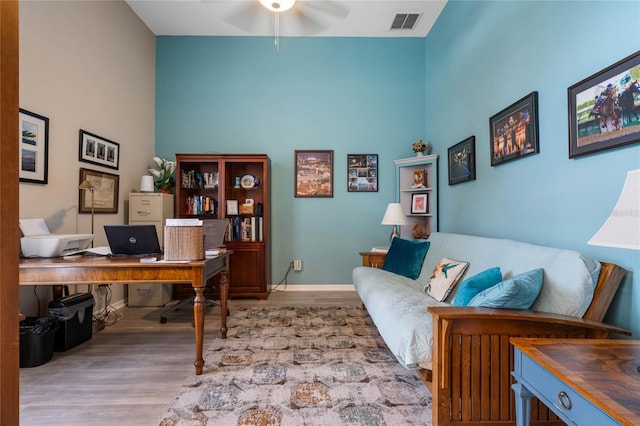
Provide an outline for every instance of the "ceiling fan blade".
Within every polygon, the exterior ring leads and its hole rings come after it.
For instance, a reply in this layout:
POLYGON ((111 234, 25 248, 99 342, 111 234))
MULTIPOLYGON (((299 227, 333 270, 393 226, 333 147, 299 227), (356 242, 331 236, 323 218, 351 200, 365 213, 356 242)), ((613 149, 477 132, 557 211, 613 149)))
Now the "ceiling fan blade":
POLYGON ((233 2, 239 4, 234 9, 227 17, 223 18, 224 21, 233 26, 250 34, 259 35, 267 35, 273 33, 273 27, 274 17, 273 13, 266 9, 256 0, 250 1, 241 1, 233 2))
POLYGON ((319 34, 326 30, 337 19, 343 19, 349 14, 349 10, 344 6, 335 1, 325 0, 316 0, 304 1, 305 0, 296 2, 292 11, 293 18, 287 17, 284 12, 281 16, 282 35, 292 34, 300 34, 306 36, 310 36, 319 34))

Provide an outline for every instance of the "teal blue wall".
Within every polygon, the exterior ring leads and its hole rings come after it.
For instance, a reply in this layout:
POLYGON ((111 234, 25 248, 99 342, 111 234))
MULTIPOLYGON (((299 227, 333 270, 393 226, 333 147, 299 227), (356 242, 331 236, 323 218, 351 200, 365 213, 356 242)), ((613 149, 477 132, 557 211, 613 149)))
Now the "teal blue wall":
POLYGON ((628 170, 640 168, 640 144, 633 145, 573 159, 568 158, 567 88, 596 72, 633 53, 640 47, 640 2, 474 2, 450 1, 426 40, 426 135, 434 144, 436 153, 446 158, 448 147, 472 135, 476 136, 477 180, 450 187, 446 184, 447 170, 445 161, 441 161, 440 214, 440 230, 487 236, 511 238, 546 245, 575 249, 601 260, 615 262, 630 271, 613 304, 606 321, 634 330, 636 339, 640 334, 640 252, 591 246, 586 243, 599 228, 615 205, 628 170), (490 166, 489 139, 489 117, 532 91, 539 92, 540 153, 494 167, 490 166), (612 25, 602 24, 605 16, 614 16, 612 25))
POLYGON ((274 284, 282 279, 291 259, 303 259, 303 272, 289 273, 289 284, 343 284, 351 282, 351 270, 361 261, 358 252, 387 242, 391 229, 380 224, 387 203, 394 200, 394 159, 412 155, 411 142, 424 137, 425 39, 309 38, 282 38, 280 54, 276 53, 272 38, 216 37, 158 37, 157 44, 156 150, 158 154, 172 158, 175 152, 265 152, 272 159, 272 267, 274 284), (295 149, 334 150, 334 198, 294 199, 293 159, 295 149), (379 193, 347 193, 346 156, 350 153, 374 153, 379 155, 379 193))
POLYGON ((411 156, 410 143, 422 137, 434 143, 434 152, 440 155, 440 230, 515 239, 541 244, 574 249, 620 265, 630 271, 611 308, 607 321, 640 333, 640 252, 591 246, 585 243, 597 230, 615 204, 627 170, 640 168, 640 144, 569 160, 568 156, 567 87, 634 52, 640 45, 640 2, 491 2, 450 0, 427 39, 358 39, 306 38, 281 39, 281 54, 275 52, 272 38, 158 37, 157 45, 156 145, 158 154, 170 157, 176 152, 266 152, 273 160, 273 282, 279 282, 292 258, 304 259, 304 271, 289 274, 289 284, 330 284, 351 282, 351 270, 359 261, 358 251, 386 243, 390 229, 379 224, 387 202, 394 200, 394 159, 411 156), (494 167, 489 167, 489 117, 532 91, 539 91, 540 154, 494 167), (334 199, 297 199, 293 197, 293 151, 297 149, 333 149, 335 153, 334 199), (347 153, 378 153, 380 157, 380 193, 347 193, 346 188, 346 157, 347 153), (451 187, 447 186, 446 148, 472 135, 476 136, 477 180, 451 187), (603 25, 604 16, 613 16, 614 25, 603 25))

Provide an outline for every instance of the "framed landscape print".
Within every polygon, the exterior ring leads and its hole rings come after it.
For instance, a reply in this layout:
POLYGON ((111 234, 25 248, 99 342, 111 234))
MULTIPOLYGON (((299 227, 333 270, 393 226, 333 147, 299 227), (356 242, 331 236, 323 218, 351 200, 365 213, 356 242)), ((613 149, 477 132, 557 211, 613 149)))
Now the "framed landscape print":
POLYGON ((616 63, 592 75, 568 88, 569 134, 569 158, 575 157, 634 143, 640 142, 640 50, 616 63))
POLYGON ((475 159, 475 136, 472 136, 447 149, 448 151, 448 169, 449 185, 453 185, 471 180, 475 180, 476 176, 475 159))
POLYGON ((108 173, 82 168, 80 168, 80 175, 79 182, 81 183, 85 181, 89 182, 93 188, 91 189, 79 189, 79 213, 92 213, 92 204, 94 213, 118 213, 119 176, 114 174, 108 173))
POLYGON ((45 117, 23 109, 19 109, 19 150, 20 154, 19 161, 19 182, 25 182, 43 184, 48 184, 48 149, 49 119, 45 117))
POLYGON ((538 128, 538 92, 532 92, 490 118, 490 138, 491 166, 497 165, 531 155, 539 153, 538 128))
POLYGON ((348 192, 378 192, 378 154, 347 154, 347 186, 348 192))
POLYGON ((300 150, 296 150, 294 154, 295 166, 294 187, 295 197, 305 198, 312 198, 333 197, 333 150, 318 150, 312 151, 300 150))
POLYGON ((79 160, 85 162, 94 164, 114 169, 119 169, 119 144, 94 134, 81 129, 79 133, 79 160))

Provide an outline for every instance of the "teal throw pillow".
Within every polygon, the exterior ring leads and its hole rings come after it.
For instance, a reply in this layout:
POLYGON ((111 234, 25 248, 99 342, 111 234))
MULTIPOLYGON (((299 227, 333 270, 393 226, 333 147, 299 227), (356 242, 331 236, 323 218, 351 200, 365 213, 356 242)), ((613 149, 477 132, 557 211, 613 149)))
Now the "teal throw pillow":
POLYGON ((463 281, 460 285, 457 291, 454 299, 452 305, 457 306, 466 306, 472 298, 482 291, 499 283, 502 281, 502 274, 499 267, 494 267, 479 273, 463 281))
POLYGON ((382 269, 391 272, 413 279, 415 279, 419 276, 424 258, 430 246, 430 242, 423 240, 414 240, 402 239, 398 237, 392 239, 391 245, 387 253, 382 269))
POLYGON ((536 269, 518 275, 508 280, 503 281, 496 285, 480 292, 470 300, 467 306, 476 306, 511 309, 529 309, 533 305, 541 290, 543 279, 543 269, 536 269))

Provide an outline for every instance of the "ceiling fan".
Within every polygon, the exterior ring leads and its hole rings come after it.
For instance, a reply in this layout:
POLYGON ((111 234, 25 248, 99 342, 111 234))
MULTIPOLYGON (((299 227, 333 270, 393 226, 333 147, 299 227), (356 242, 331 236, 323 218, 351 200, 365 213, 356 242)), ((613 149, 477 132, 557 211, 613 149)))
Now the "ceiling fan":
POLYGON ((238 8, 224 20, 237 28, 252 34, 263 31, 271 25, 274 35, 274 43, 279 52, 279 39, 281 34, 297 33, 309 36, 321 33, 335 20, 344 18, 349 14, 349 10, 341 2, 330 0, 253 0, 247 1, 235 2, 243 5, 238 8))

